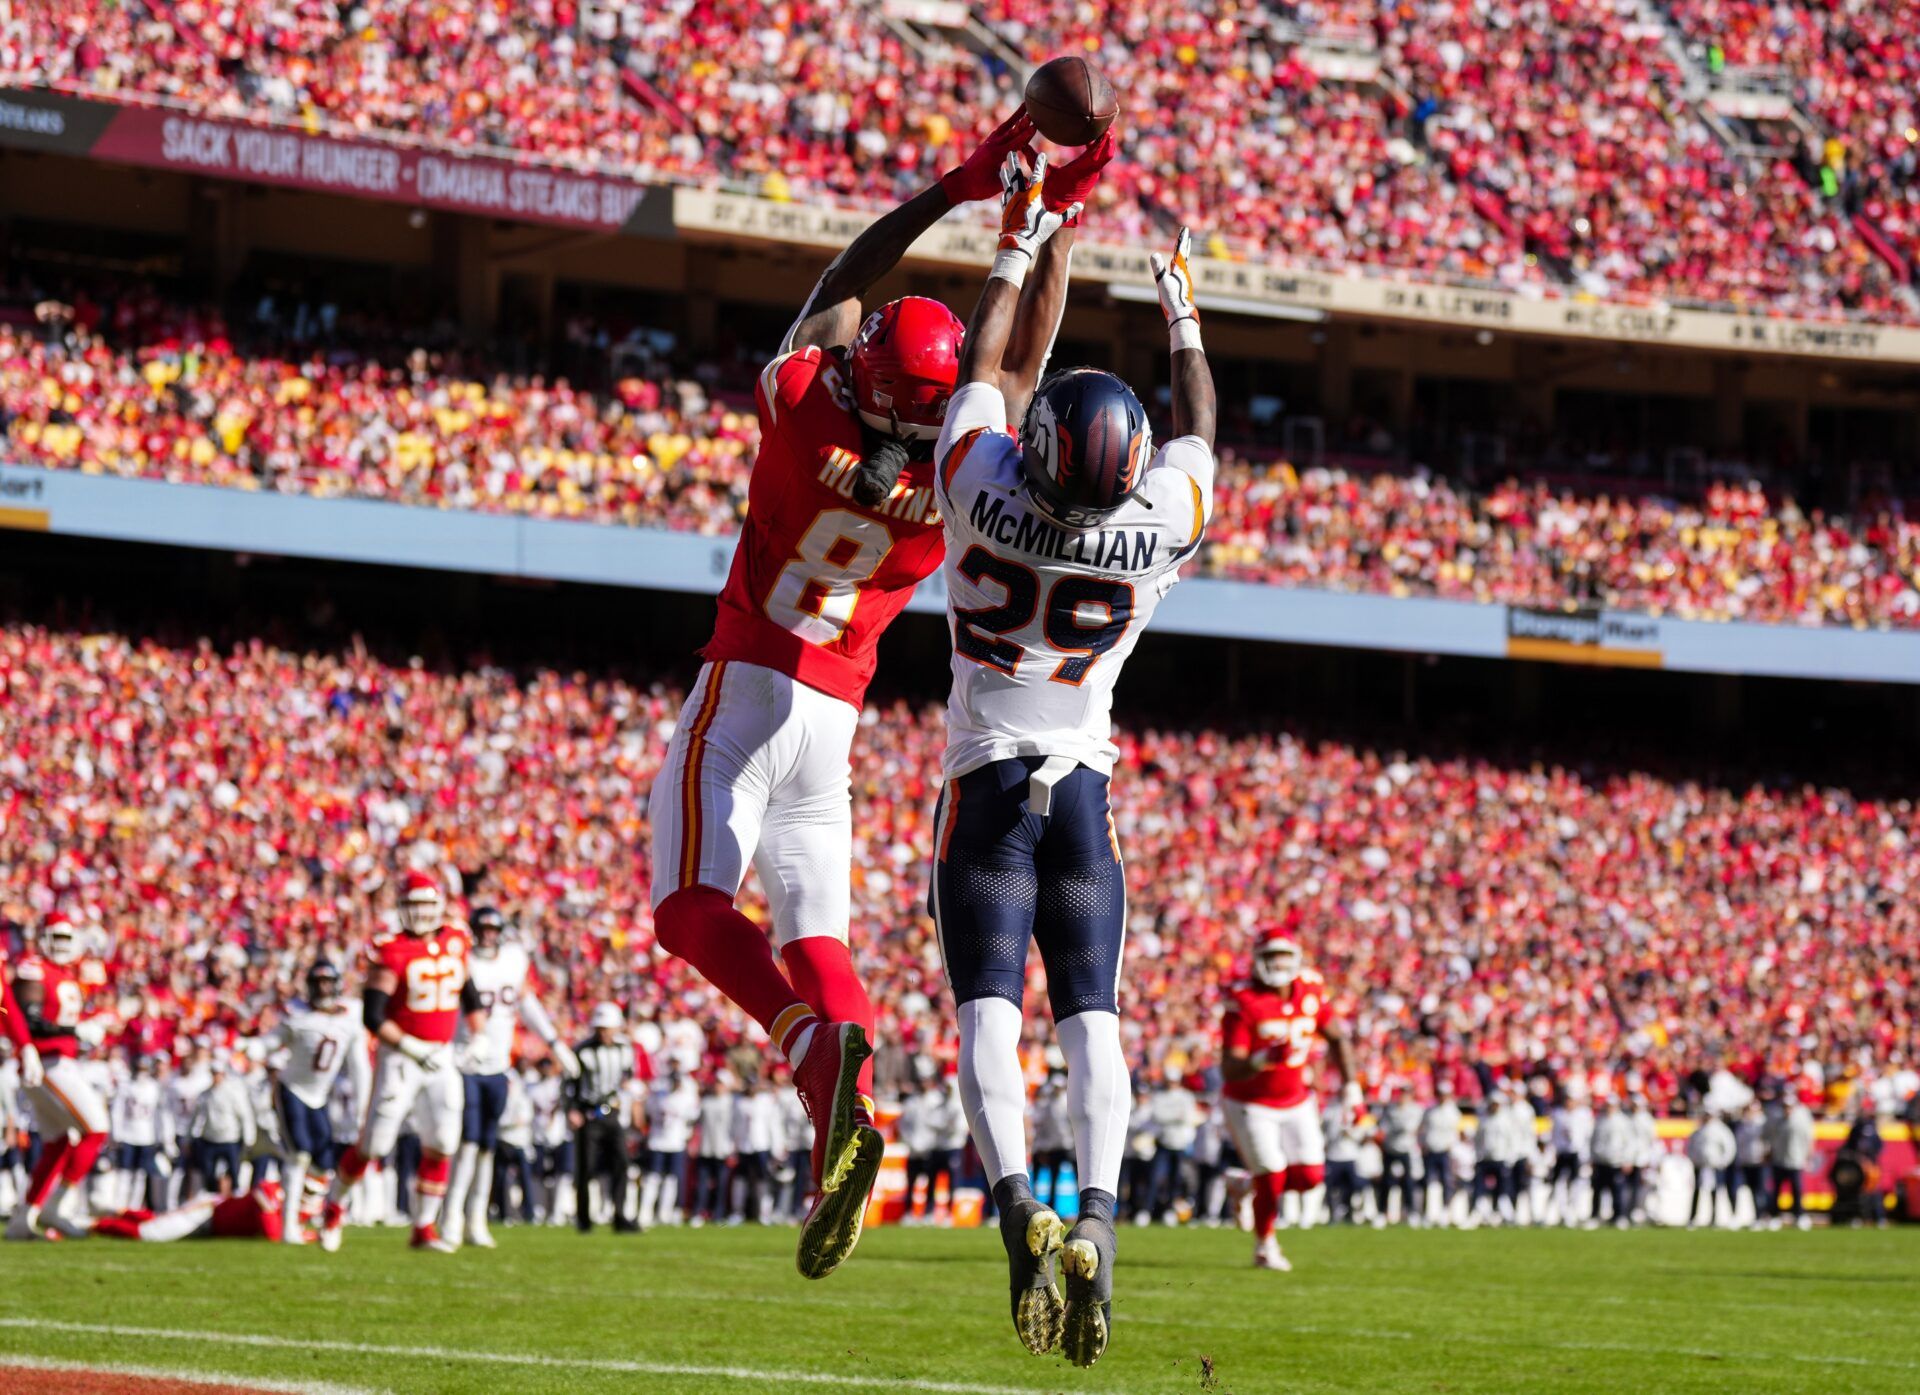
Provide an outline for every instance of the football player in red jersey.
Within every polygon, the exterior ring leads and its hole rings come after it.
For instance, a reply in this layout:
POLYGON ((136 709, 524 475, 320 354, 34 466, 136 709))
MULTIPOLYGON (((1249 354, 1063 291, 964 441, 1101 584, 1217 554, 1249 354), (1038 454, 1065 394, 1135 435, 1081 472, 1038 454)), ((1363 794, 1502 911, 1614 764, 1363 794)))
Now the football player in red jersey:
MULTIPOLYGON (((749 510, 699 674, 651 794, 652 899, 658 943, 689 962, 761 1025, 793 1067, 795 1085, 815 1125, 813 1205, 801 1229, 797 1267, 809 1278, 831 1273, 856 1244, 884 1146, 870 1119, 872 1006, 848 951, 851 867, 850 746, 882 633, 943 555, 941 520, 933 499, 931 451, 956 380, 962 325, 944 305, 915 296, 889 303, 862 320, 860 299, 950 207, 1000 195, 1002 165, 1033 138, 1033 123, 1020 109, 943 180, 872 224, 826 269, 756 388, 763 440, 750 483, 749 510), (766 888, 784 974, 760 928, 733 906, 750 860, 766 888)), ((1033 393, 1057 327, 1068 281, 1070 234, 1050 242, 1024 289, 1019 332, 1002 353, 997 373, 1016 415, 1033 393)), ((1050 184, 1089 192, 1115 146, 1107 137, 1051 176, 1050 184)))
POLYGON ((462 1015, 476 1036, 486 1020, 483 1005, 467 974, 472 937, 462 921, 449 918, 440 882, 417 870, 406 876, 398 912, 401 929, 378 936, 368 945, 362 1019, 376 1041, 372 1097, 358 1144, 348 1147, 339 1164, 322 1222, 321 1245, 330 1252, 339 1249, 344 1218, 343 1197, 375 1161, 390 1155, 410 1115, 422 1119, 422 1157, 416 1180, 412 1247, 448 1252, 455 1249, 437 1233, 438 1212, 447 1188, 451 1159, 460 1141, 465 1092, 451 1046, 462 1015))
POLYGON ((279 1184, 270 1180, 257 1183, 249 1193, 225 1198, 210 1192, 172 1211, 157 1213, 147 1210, 130 1210, 94 1221, 92 1234, 161 1244, 184 1239, 262 1239, 277 1242, 284 1238, 284 1194, 279 1184))
POLYGON ((70 1193, 80 1193, 108 1137, 109 1117, 106 1102, 76 1062, 81 1044, 98 1045, 110 1023, 104 1016, 85 1017, 85 992, 75 970, 84 953, 78 929, 65 915, 55 915, 39 930, 36 951, 24 957, 12 973, 12 996, 29 1042, 21 1053, 23 1093, 32 1106, 43 1147, 23 1202, 16 1207, 5 1234, 10 1241, 86 1235, 87 1225, 64 1214, 62 1204, 70 1193))
POLYGON ((1324 1142, 1310 1064, 1316 1037, 1324 1039, 1344 1082, 1343 1104, 1351 1110, 1361 1106, 1361 1088, 1351 1045, 1333 1018, 1327 988, 1319 973, 1304 967, 1300 945, 1282 929, 1265 931, 1254 948, 1252 981, 1235 991, 1222 1024, 1225 1118, 1244 1165, 1252 1172, 1257 1268, 1290 1270, 1274 1233, 1284 1191, 1307 1193, 1323 1185, 1324 1142))

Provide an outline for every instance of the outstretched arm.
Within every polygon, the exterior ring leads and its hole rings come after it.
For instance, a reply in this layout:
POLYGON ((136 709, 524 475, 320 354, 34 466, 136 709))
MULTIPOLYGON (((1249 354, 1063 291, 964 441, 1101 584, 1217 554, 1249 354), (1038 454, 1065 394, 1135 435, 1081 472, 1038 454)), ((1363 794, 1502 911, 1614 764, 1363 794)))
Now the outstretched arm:
MULTIPOLYGON (((1079 209, 1078 203, 1058 209, 1048 207, 1043 197, 1047 158, 1041 154, 1029 175, 1016 157, 1009 157, 1005 167, 1001 238, 991 272, 969 322, 960 357, 957 379, 959 386, 984 382, 1001 387, 1003 366, 1025 282, 1043 246, 1079 209)), ((1064 298, 1064 274, 1057 293, 1064 298)))
POLYGON ((1176 437, 1189 436, 1200 438, 1210 450, 1214 443, 1217 416, 1215 388, 1200 337, 1199 319, 1188 262, 1190 231, 1182 227, 1171 262, 1156 252, 1150 259, 1170 335, 1173 425, 1176 437))
POLYGON ((1000 190, 999 171, 1007 155, 1026 146, 1033 136, 1033 124, 1022 105, 957 167, 938 182, 871 224, 827 267, 782 343, 782 354, 810 346, 833 347, 849 343, 858 331, 863 294, 896 266, 914 242, 948 211, 959 204, 993 197, 1000 190))

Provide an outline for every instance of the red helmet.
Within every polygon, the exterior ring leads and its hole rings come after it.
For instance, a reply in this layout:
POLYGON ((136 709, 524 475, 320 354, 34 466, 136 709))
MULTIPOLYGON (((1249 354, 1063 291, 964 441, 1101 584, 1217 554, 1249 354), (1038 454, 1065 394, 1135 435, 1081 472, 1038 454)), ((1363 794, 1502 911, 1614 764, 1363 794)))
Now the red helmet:
POLYGON ((405 878, 399 906, 399 917, 403 928, 409 935, 422 936, 433 934, 441 928, 445 919, 445 897, 439 882, 428 874, 416 870, 409 872, 405 878))
POLYGON ((944 304, 926 297, 908 296, 890 302, 869 315, 849 349, 854 402, 863 421, 877 431, 894 436, 931 441, 938 435, 956 384, 963 325, 944 304))

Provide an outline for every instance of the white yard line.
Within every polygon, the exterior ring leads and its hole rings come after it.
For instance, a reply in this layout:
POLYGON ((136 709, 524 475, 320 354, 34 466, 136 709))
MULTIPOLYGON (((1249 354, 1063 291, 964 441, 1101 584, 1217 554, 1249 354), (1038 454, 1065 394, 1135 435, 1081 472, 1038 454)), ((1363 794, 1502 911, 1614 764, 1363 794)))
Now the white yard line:
POLYGON ((0 1353, 0 1369, 54 1370, 81 1373, 100 1373, 212 1386, 224 1385, 291 1395, 386 1395, 365 1388, 320 1381, 299 1381, 120 1363, 83 1362, 52 1358, 0 1353))
POLYGON ((0 1329, 332 1353, 508 1366, 732 1380, 763 1386, 772 1384, 926 1392, 930 1395, 1033 1395, 1058 1386, 1026 1387, 929 1380, 879 1374, 861 1375, 605 1358, 551 1356, 480 1351, 433 1346, 409 1346, 294 1338, 268 1334, 178 1330, 162 1328, 0 1317, 0 1329))

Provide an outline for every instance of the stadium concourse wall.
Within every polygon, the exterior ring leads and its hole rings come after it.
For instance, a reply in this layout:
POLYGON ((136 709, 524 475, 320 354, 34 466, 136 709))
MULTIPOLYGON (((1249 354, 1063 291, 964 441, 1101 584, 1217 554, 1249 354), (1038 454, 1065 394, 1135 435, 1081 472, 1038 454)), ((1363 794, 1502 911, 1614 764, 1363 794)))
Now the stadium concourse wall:
MULTIPOLYGON (((734 538, 354 499, 331 499, 0 465, 0 528, 123 541, 711 595, 717 593, 731 563, 734 538)), ((1357 594, 1201 577, 1176 588, 1155 616, 1156 631, 1220 638, 1485 658, 1511 658, 1709 673, 1920 684, 1920 632, 1689 621, 1601 610, 1554 610, 1430 598, 1357 594)), ((919 588, 909 608, 927 614, 944 610, 945 592, 937 575, 919 588)))
MULTIPOLYGON (((650 184, 611 172, 470 152, 410 139, 218 116, 153 101, 113 103, 37 88, 0 85, 0 146, 612 236, 712 242, 734 240, 838 250, 874 218, 869 212, 781 201, 738 192, 650 184)), ((1345 319, 1456 327, 1566 340, 1889 365, 1920 364, 1920 329, 1850 319, 1802 320, 1707 306, 1615 303, 1577 294, 1522 293, 1492 286, 1431 283, 1354 267, 1331 271, 1283 263, 1200 256, 1191 264, 1201 302, 1223 312, 1296 320, 1345 319)), ((1073 272, 1079 281, 1106 284, 1117 299, 1153 299, 1146 248, 1078 244, 1073 272)), ((982 224, 946 219, 917 241, 908 256, 923 263, 978 267, 990 262, 995 234, 982 224)))

